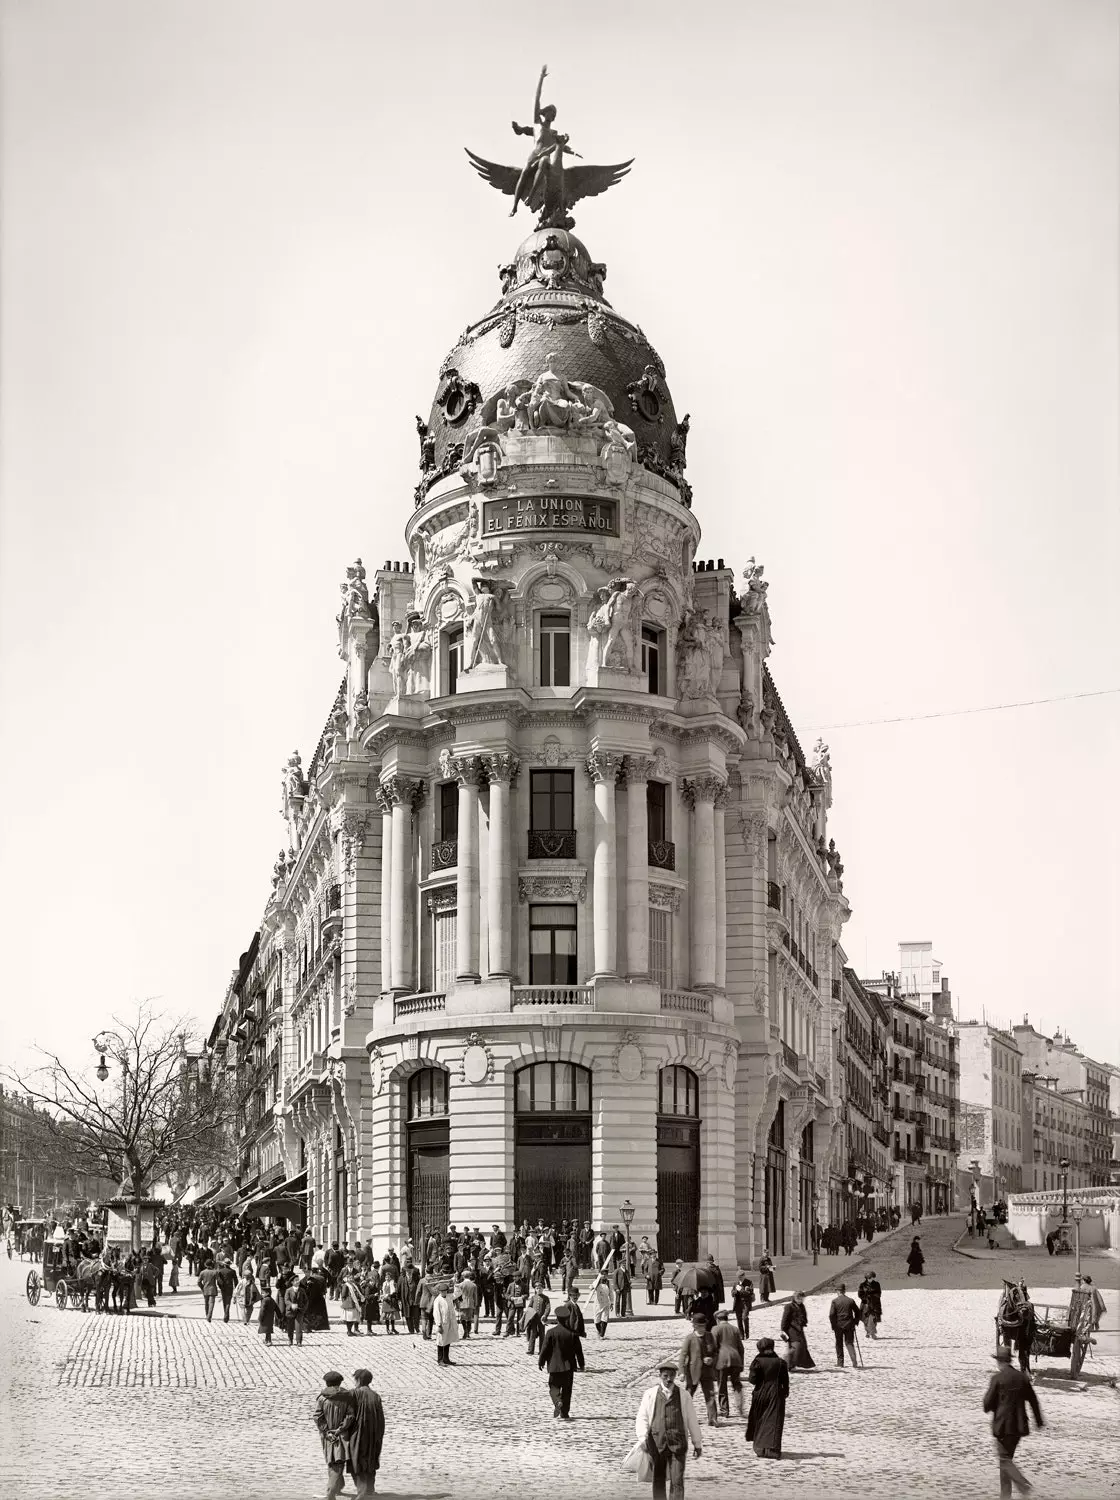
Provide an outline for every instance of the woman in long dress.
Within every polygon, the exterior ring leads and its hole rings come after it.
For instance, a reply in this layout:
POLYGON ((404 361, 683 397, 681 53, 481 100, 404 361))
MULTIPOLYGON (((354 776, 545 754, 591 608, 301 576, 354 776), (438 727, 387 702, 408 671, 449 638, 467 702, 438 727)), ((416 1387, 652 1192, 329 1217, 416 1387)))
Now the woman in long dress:
POLYGON ((914 1236, 907 1259, 908 1275, 923 1275, 924 1257, 920 1245, 920 1237, 914 1236))
POLYGON ((768 1248, 760 1259, 758 1268, 760 1280, 759 1285, 761 1302, 769 1302, 771 1296, 775 1290, 775 1281, 773 1269, 773 1264, 768 1248))
POLYGON ((781 1457, 786 1401, 789 1394, 789 1372, 786 1362, 776 1353, 773 1338, 761 1338, 757 1342, 758 1353, 750 1365, 747 1378, 753 1388, 745 1435, 746 1441, 752 1441, 755 1454, 760 1457, 777 1459, 781 1457))
POLYGON ((305 1276, 301 1285, 306 1297, 306 1309, 303 1320, 303 1324, 305 1332, 318 1331, 329 1331, 330 1322, 325 1299, 327 1280, 325 1273, 320 1270, 314 1270, 305 1276))

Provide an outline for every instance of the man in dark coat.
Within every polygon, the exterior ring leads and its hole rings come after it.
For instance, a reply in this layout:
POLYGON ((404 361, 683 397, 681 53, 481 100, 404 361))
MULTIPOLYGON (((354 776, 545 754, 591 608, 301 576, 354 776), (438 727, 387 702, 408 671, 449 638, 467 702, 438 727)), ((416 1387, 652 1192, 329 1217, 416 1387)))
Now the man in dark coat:
POLYGON ((1032 1384, 1025 1373, 1011 1368, 1009 1350, 1000 1346, 993 1354, 997 1366, 983 1401, 983 1411, 992 1413, 992 1428, 999 1464, 1001 1500, 1011 1496, 1013 1484, 1026 1494, 1031 1488, 1014 1462, 1014 1454, 1019 1442, 1029 1431, 1027 1405, 1033 1411, 1036 1427, 1040 1429, 1044 1426, 1038 1401, 1032 1384))
POLYGON ((881 1285, 872 1270, 868 1270, 858 1288, 862 1318, 869 1337, 876 1340, 878 1324, 882 1317, 881 1285))
POLYGON ((717 1313, 713 1336, 717 1349, 716 1368, 718 1380, 718 1407, 720 1415, 726 1417, 730 1416, 728 1390, 729 1383, 736 1394, 740 1416, 743 1414, 744 1399, 742 1390, 741 1375, 745 1361, 743 1341, 736 1326, 730 1322, 730 1314, 727 1310, 717 1313))
POLYGON ((745 1437, 753 1443, 755 1454, 760 1457, 780 1459, 786 1403, 790 1387, 788 1365, 776 1354, 773 1338, 762 1338, 757 1341, 758 1352, 748 1371, 748 1379, 753 1389, 745 1437))
POLYGON ((223 1305, 223 1321, 228 1323, 232 1297, 237 1281, 237 1275, 229 1261, 222 1259, 218 1266, 216 1277, 216 1285, 221 1297, 223 1305))
POLYGON ((862 1315, 856 1302, 846 1294, 846 1287, 844 1283, 839 1283, 838 1293, 831 1303, 829 1313, 829 1321, 834 1333, 837 1364, 841 1368, 845 1367, 844 1350, 846 1345, 853 1369, 858 1367, 855 1345, 856 1329, 862 1315))
POLYGON ((713 1280, 712 1289, 716 1308, 722 1307, 725 1298, 725 1288, 722 1273, 716 1262, 713 1254, 709 1254, 708 1259, 707 1269, 713 1280))
POLYGON ((715 1394, 717 1347, 706 1317, 698 1313, 694 1318, 692 1330, 683 1341, 678 1356, 678 1372, 689 1395, 693 1396, 698 1386, 702 1391, 706 1407, 708 1425, 718 1426, 715 1394))
POLYGON ((324 1388, 317 1397, 314 1420, 319 1432, 328 1472, 327 1500, 331 1500, 342 1492, 349 1455, 349 1436, 354 1423, 354 1403, 352 1393, 342 1389, 342 1375, 335 1371, 329 1371, 323 1376, 324 1388))
POLYGON ((538 1360, 539 1369, 548 1369, 549 1390, 556 1418, 569 1419, 574 1372, 585 1368, 581 1339, 571 1330, 569 1319, 569 1304, 563 1303, 557 1308, 555 1324, 546 1331, 538 1360))
POLYGON ((732 1306, 740 1335, 744 1339, 749 1336, 749 1325, 750 1313, 754 1300, 753 1282, 743 1269, 739 1267, 736 1281, 732 1293, 732 1306))
POLYGON ((379 1467, 386 1423, 380 1395, 372 1389, 372 1373, 365 1369, 354 1370, 355 1389, 351 1392, 354 1412, 354 1424, 350 1432, 348 1466, 357 1486, 357 1500, 366 1500, 374 1495, 375 1477, 379 1467))
POLYGON ((791 1300, 784 1309, 781 1320, 781 1332, 786 1338, 789 1344, 788 1362, 790 1369, 800 1368, 807 1369, 815 1368, 815 1364, 808 1349, 805 1331, 808 1320, 808 1314, 804 1304, 803 1293, 798 1290, 793 1293, 791 1300))

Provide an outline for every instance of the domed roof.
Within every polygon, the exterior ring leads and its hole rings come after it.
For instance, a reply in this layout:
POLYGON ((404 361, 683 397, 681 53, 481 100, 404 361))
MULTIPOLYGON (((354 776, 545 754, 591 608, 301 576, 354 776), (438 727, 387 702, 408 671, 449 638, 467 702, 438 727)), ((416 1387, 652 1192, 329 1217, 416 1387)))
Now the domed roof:
POLYGON ((422 478, 416 494, 419 504, 431 483, 458 467, 463 446, 484 422, 492 421, 498 398, 516 381, 533 382, 555 356, 554 370, 564 378, 597 386, 611 399, 616 420, 634 430, 638 462, 676 485, 686 505, 692 497, 683 473, 683 440, 688 428, 679 428, 662 361, 641 330, 616 313, 602 295, 606 266, 593 262, 584 244, 567 229, 538 229, 521 244, 513 262, 500 268, 503 292, 498 302, 483 318, 468 327, 443 362, 426 430, 421 425, 422 478))

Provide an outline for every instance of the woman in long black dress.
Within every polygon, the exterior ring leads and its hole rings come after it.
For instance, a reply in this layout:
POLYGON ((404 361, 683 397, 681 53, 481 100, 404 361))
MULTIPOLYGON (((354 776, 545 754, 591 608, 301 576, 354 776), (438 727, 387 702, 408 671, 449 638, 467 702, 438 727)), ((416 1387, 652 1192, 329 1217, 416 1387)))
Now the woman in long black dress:
POLYGON ((317 1270, 308 1273, 303 1279, 302 1288, 306 1297, 306 1311, 304 1315, 304 1331, 327 1331, 330 1327, 329 1317, 326 1306, 325 1295, 327 1288, 327 1279, 324 1272, 317 1270))
POLYGON ((908 1275, 924 1275, 924 1256, 920 1246, 920 1237, 914 1236, 907 1259, 908 1275))
POLYGON ((776 1352, 773 1338, 761 1338, 757 1342, 758 1353, 750 1365, 747 1378, 753 1388, 745 1436, 747 1441, 752 1441, 755 1454, 760 1457, 778 1459, 781 1455, 786 1403, 790 1387, 788 1365, 776 1352))

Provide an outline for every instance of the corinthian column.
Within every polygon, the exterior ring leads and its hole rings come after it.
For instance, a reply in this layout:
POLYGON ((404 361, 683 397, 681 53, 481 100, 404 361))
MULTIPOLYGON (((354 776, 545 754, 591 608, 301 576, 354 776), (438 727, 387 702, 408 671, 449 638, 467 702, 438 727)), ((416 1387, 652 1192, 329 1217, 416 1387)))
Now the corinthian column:
POLYGON ((392 802, 392 843, 390 904, 391 922, 391 989, 403 993, 416 990, 417 981, 414 854, 412 820, 414 807, 423 789, 423 783, 415 778, 395 776, 382 781, 381 785, 392 802))
POLYGON ((597 976, 617 975, 617 898, 615 886, 617 874, 616 805, 616 783, 623 759, 619 754, 597 751, 587 757, 586 768, 594 787, 593 919, 594 923, 594 971, 597 976))
POLYGON ((692 831, 690 866, 691 984, 695 988, 712 987, 716 984, 716 856, 714 814, 714 802, 724 783, 714 776, 706 776, 685 782, 684 792, 692 807, 692 831))
POLYGON ((456 887, 457 903, 456 933, 457 937, 457 980, 469 982, 479 980, 480 890, 479 863, 479 785, 482 768, 479 756, 452 758, 448 766, 458 782, 457 879, 456 887))
POLYGON ((380 990, 387 993, 391 986, 392 942, 392 860, 393 838, 393 800, 384 787, 378 784, 375 794, 382 816, 380 927, 380 990))
POLYGON ((715 985, 722 990, 726 988, 727 923, 726 875, 725 813, 731 799, 729 788, 725 785, 717 793, 714 802, 715 941, 715 985))
POLYGON ((510 810, 510 793, 521 763, 516 755, 504 753, 483 756, 489 780, 490 792, 488 860, 488 939, 489 973, 491 977, 504 977, 512 974, 512 872, 510 810))
POLYGON ((648 825, 646 787, 653 764, 653 758, 628 754, 625 758, 625 773, 627 792, 626 944, 626 973, 629 978, 647 978, 649 971, 649 926, 648 825))

